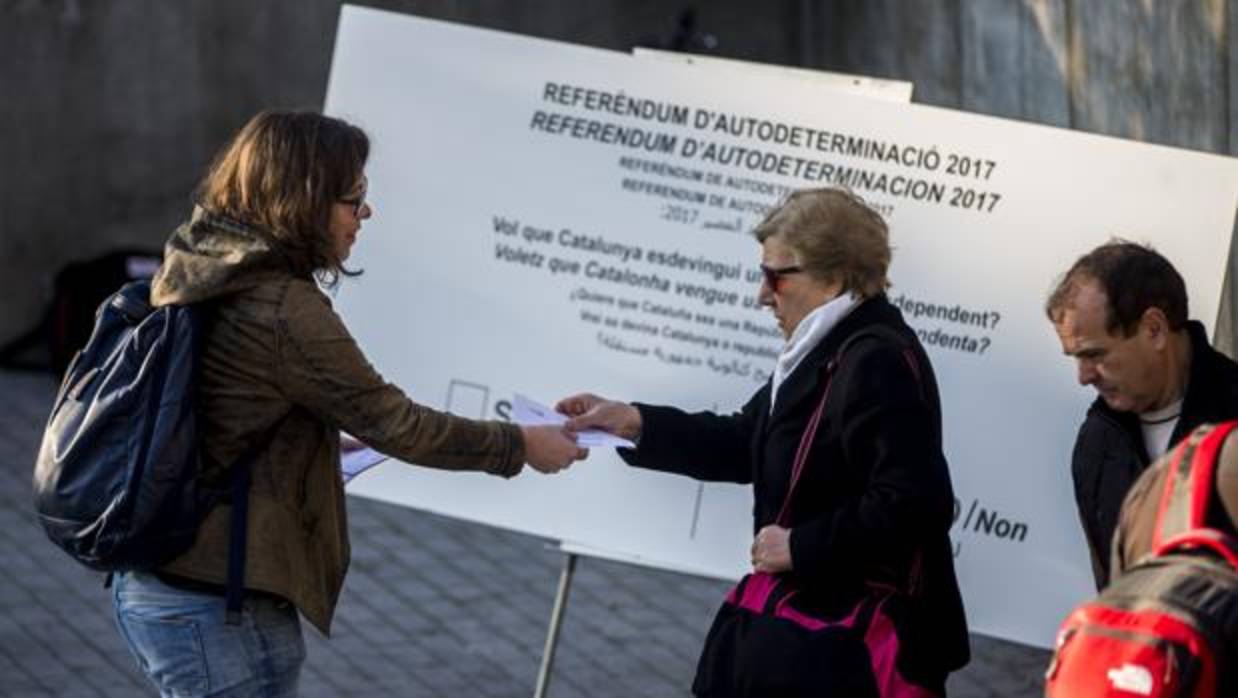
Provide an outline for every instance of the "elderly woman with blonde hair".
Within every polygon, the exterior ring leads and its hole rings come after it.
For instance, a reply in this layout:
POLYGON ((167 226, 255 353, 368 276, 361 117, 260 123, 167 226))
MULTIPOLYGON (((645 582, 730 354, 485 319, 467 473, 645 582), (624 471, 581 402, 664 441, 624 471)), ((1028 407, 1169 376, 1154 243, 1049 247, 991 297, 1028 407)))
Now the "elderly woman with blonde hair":
POLYGON ((795 192, 754 229, 762 249, 760 303, 770 308, 787 341, 768 380, 736 414, 687 413, 672 407, 619 402, 584 393, 567 398, 557 405, 574 429, 601 428, 637 441, 636 449, 619 452, 629 464, 706 480, 753 484, 752 573, 743 579, 720 609, 705 643, 692 691, 699 696, 944 696, 946 675, 968 661, 968 635, 948 537, 953 515, 953 490, 943 450, 939 397, 932 367, 917 337, 885 295, 891 252, 885 220, 855 195, 837 188, 795 192))

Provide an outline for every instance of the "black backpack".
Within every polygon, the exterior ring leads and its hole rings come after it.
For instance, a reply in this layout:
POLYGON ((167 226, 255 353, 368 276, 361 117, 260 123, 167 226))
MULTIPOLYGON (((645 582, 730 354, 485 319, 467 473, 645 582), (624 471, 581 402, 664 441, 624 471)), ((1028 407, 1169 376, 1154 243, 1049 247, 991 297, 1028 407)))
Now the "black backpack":
MULTIPOLYGON (((98 307, 91 336, 66 371, 44 433, 33 476, 34 502, 39 519, 50 539, 81 563, 100 571, 149 570, 158 568, 189 548, 206 513, 227 494, 226 489, 205 487, 199 480, 195 402, 202 327, 201 310, 193 305, 150 307, 150 281, 139 281, 127 284, 98 307)), ((237 621, 243 581, 249 464, 259 447, 256 443, 232 469, 232 523, 228 580, 229 618, 237 621)))
MULTIPOLYGON (((1199 427, 1172 451, 1165 468, 1150 468, 1141 476, 1156 484, 1145 491, 1158 502, 1152 552, 1114 579, 1095 600, 1080 605, 1062 624, 1052 662, 1046 676, 1046 694, 1049 698, 1081 696, 1127 696, 1207 698, 1236 695, 1238 680, 1234 658, 1238 656, 1238 540, 1218 529, 1207 527, 1205 520, 1215 486, 1215 464, 1221 446, 1238 421, 1199 427)), ((1129 497, 1123 507, 1133 506, 1129 497)))

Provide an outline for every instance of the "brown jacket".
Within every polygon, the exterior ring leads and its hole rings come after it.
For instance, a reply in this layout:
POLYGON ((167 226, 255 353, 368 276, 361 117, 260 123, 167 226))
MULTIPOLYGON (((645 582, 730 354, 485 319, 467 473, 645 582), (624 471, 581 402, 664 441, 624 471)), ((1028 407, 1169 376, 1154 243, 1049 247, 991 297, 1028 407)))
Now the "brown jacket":
MULTIPOLYGON (((404 461, 453 470, 482 470, 509 478, 523 469, 524 453, 520 430, 511 424, 467 420, 420 406, 380 376, 363 355, 329 301, 311 277, 295 277, 267 235, 200 209, 171 236, 151 292, 154 305, 204 303, 209 310, 201 359, 199 415, 203 478, 220 484, 227 481, 227 468, 250 446, 264 441, 252 466, 245 586, 289 598, 315 627, 327 634, 350 556, 340 464, 339 430, 347 431, 375 449, 404 461)), ((228 553, 229 505, 218 505, 203 522, 194 545, 162 571, 213 584, 225 583, 228 553)))

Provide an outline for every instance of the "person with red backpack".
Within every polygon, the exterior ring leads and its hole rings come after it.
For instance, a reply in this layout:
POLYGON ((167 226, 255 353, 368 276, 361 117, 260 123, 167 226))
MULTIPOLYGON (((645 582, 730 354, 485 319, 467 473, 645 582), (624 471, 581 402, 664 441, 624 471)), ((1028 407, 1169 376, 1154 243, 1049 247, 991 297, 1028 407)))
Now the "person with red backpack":
MULTIPOLYGON (((1154 540, 1157 536, 1157 522, 1161 507, 1169 504, 1164 499, 1165 480, 1170 475, 1177 451, 1173 451, 1165 456, 1137 481, 1128 494, 1121 509, 1117 531, 1112 545, 1111 566, 1116 577, 1133 567, 1155 550, 1154 540)), ((1211 484, 1199 482, 1198 487, 1208 487, 1210 492, 1199 504, 1205 508, 1202 526, 1220 531, 1238 539, 1238 419, 1218 424, 1218 435, 1213 435, 1216 449, 1196 454, 1197 459, 1215 459, 1211 484), (1218 437, 1221 432, 1226 434, 1223 440, 1218 437)), ((1195 435, 1210 433, 1211 427, 1205 426, 1196 430, 1195 435)), ((1201 471, 1200 476, 1207 476, 1201 471)))
POLYGON ((1058 635, 1054 656, 1046 675, 1047 698, 1099 697, 1208 698, 1238 695, 1238 553, 1238 420, 1200 426, 1144 473, 1130 491, 1122 507, 1112 553, 1113 580, 1095 600, 1082 604, 1065 620, 1058 635))

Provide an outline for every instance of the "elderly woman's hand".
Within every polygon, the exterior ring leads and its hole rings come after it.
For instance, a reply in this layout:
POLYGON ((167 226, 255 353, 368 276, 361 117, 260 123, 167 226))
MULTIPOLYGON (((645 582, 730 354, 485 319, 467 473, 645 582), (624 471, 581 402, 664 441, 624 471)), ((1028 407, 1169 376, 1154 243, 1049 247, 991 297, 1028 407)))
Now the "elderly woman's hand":
POLYGON ((777 573, 792 570, 792 560, 789 542, 791 530, 775 525, 767 525, 760 530, 754 539, 751 549, 753 569, 758 572, 777 573))
POLYGON ((642 426, 641 414, 638 409, 629 404, 610 400, 588 393, 582 393, 560 400, 555 406, 556 411, 569 417, 566 425, 568 429, 574 432, 590 429, 599 429, 634 441, 639 438, 642 426))

